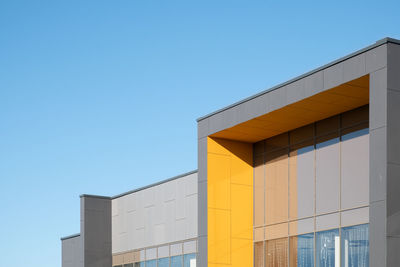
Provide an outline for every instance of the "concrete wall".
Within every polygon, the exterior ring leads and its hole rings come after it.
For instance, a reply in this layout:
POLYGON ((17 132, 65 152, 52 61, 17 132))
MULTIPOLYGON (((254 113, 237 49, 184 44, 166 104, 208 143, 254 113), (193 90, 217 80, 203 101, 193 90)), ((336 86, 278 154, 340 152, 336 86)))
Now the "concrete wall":
POLYGON ((191 174, 181 177, 125 195, 112 199, 112 253, 114 254, 147 247, 189 239, 197 238, 197 173, 191 173, 191 174))
POLYGON ((62 267, 83 267, 83 246, 82 239, 80 235, 64 238, 62 240, 62 267))
POLYGON ((81 198, 81 237, 83 240, 83 255, 84 267, 109 267, 112 265, 111 242, 111 199, 106 197, 83 195, 81 198))

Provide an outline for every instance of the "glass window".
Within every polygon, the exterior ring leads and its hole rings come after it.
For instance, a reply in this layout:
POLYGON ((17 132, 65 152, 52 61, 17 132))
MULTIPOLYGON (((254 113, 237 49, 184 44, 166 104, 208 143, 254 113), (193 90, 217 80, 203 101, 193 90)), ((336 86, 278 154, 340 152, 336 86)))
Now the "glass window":
POLYGON ((284 133, 267 139, 265 141, 265 151, 268 153, 275 150, 280 150, 280 149, 288 147, 289 143, 289 140, 288 133, 284 133))
POLYGON ((361 225, 343 228, 341 233, 342 237, 342 242, 341 246, 342 252, 342 266, 351 267, 369 267, 369 230, 368 224, 364 224, 366 225, 361 225))
POLYGON ((192 254, 188 254, 184 255, 184 267, 195 267, 196 265, 196 254, 194 253, 190 253, 192 254))
POLYGON ((264 266, 263 262, 264 252, 263 242, 256 242, 254 245, 254 267, 262 267, 264 266))
POLYGON ((307 234, 293 237, 290 238, 290 267, 314 267, 314 233, 307 234))
POLYGON ((181 255, 179 256, 175 256, 171 257, 171 267, 182 267, 183 265, 183 256, 181 255))
POLYGON ((369 107, 370 106, 366 105, 365 106, 351 110, 342 114, 341 117, 341 126, 342 128, 346 128, 364 122, 368 122, 369 116, 369 107))
POLYGON ((282 150, 275 151, 266 154, 265 173, 265 216, 266 224, 273 224, 281 222, 286 222, 288 219, 288 149, 284 149, 282 150))
POLYGON ((340 195, 339 190, 340 182, 339 184, 340 172, 340 149, 339 138, 336 138, 321 142, 316 144, 316 208, 317 214, 331 212, 339 210, 339 197, 340 195))
POLYGON ((341 188, 342 192, 341 197, 343 209, 358 207, 369 204, 369 129, 366 128, 361 130, 355 129, 356 131, 349 132, 342 136, 341 149, 341 173, 342 179, 341 188), (353 189, 357 187, 357 191, 353 189))
POLYGON ((289 163, 289 204, 290 218, 293 219, 308 217, 314 214, 315 170, 315 153, 313 141, 308 141, 291 147, 289 163))
POLYGON ((300 143, 311 139, 312 141, 314 134, 314 124, 310 124, 305 126, 294 130, 289 133, 290 137, 290 145, 292 145, 300 143))
POLYGON ((133 263, 129 263, 131 264, 124 264, 124 267, 133 267, 133 263))
POLYGON ((283 239, 279 239, 266 241, 266 254, 265 252, 266 260, 266 267, 287 267, 288 265, 288 238, 281 238, 283 239))
POLYGON ((167 256, 166 258, 162 258, 158 259, 158 263, 157 266, 160 267, 169 267, 169 259, 167 256))
POLYGON ((259 155, 264 153, 264 146, 265 142, 264 140, 253 144, 253 147, 254 155, 259 155))
POLYGON ((145 262, 145 266, 148 267, 157 267, 157 261, 155 260, 149 260, 145 262))
POLYGON ((316 233, 316 265, 322 267, 332 267, 339 266, 340 262, 340 241, 339 232, 338 228, 333 230, 325 231, 316 233))
POLYGON ((323 136, 329 134, 334 134, 338 132, 340 125, 340 116, 335 116, 317 122, 316 125, 316 135, 319 136, 323 136))
POLYGON ((136 267, 144 267, 145 266, 145 262, 137 262, 133 265, 136 267))

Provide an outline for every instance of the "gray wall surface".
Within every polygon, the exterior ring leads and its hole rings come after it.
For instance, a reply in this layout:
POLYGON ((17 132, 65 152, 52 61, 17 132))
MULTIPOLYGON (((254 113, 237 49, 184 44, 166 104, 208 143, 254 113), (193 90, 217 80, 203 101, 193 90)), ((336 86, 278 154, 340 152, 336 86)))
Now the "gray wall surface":
POLYGON ((384 125, 381 131, 386 130, 387 144, 387 149, 386 153, 387 157, 386 174, 387 175, 386 186, 386 233, 387 237, 386 241, 387 251, 387 266, 399 266, 400 262, 400 116, 400 45, 389 43, 387 53, 387 82, 386 97, 387 105, 386 128, 384 125))
POLYGON ((112 253, 119 253, 142 248, 190 239, 197 238, 197 202, 198 198, 197 189, 197 173, 192 173, 185 176, 175 179, 128 194, 117 197, 112 200, 112 253))
POLYGON ((63 239, 62 240, 62 267, 83 267, 83 252, 82 239, 80 235, 72 237, 63 239))
POLYGON ((111 198, 94 196, 83 195, 81 198, 81 236, 83 239, 83 251, 84 267, 108 267, 112 266, 111 241, 111 198))

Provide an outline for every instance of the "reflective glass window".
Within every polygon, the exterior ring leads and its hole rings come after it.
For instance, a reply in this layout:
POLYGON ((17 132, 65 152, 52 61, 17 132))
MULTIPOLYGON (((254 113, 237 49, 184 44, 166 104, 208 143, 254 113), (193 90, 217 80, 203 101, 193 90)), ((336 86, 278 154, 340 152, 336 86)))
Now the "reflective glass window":
POLYGON ((338 228, 333 230, 325 231, 316 233, 316 265, 320 267, 334 267, 339 266, 340 262, 340 241, 339 232, 338 228))
POLYGON ((342 241, 341 245, 342 251, 342 266, 351 267, 369 267, 369 228, 367 223, 363 225, 354 226, 350 227, 342 228, 341 233, 342 241))
POLYGON ((290 238, 290 267, 314 267, 314 233, 307 234, 293 237, 290 238))
POLYGON ((133 263, 129 263, 131 264, 125 264, 122 266, 127 267, 133 267, 133 263))
POLYGON ((340 123, 340 116, 335 116, 317 122, 316 125, 316 135, 319 136, 325 136, 329 134, 334 134, 338 132, 339 131, 340 123))
POLYGON ((184 257, 184 267, 195 267, 196 265, 196 254, 194 253, 190 253, 192 254, 185 254, 184 257))
POLYGON ((256 242, 254 245, 254 267, 262 267, 264 266, 263 261, 264 255, 264 251, 263 242, 256 242))
POLYGON ((145 262, 145 266, 148 267, 157 267, 157 261, 155 260, 149 260, 145 262))
POLYGON ((179 255, 181 256, 175 256, 171 257, 171 267, 182 267, 183 265, 183 256, 179 255))
POLYGON ((133 265, 136 267, 144 267, 145 266, 145 262, 137 262, 133 265))
POLYGON ((288 147, 289 143, 289 140, 288 133, 284 133, 267 139, 265 141, 265 151, 268 153, 272 151, 278 150, 288 147))
POLYGON ((156 266, 161 267, 169 267, 169 259, 167 256, 166 258, 162 258, 158 259, 158 265, 156 266))
POLYGON ((266 252, 265 255, 266 267, 287 267, 288 265, 288 238, 281 238, 283 239, 278 239, 266 241, 266 249, 265 247, 266 252))
POLYGON ((369 116, 369 107, 370 106, 366 105, 359 108, 342 113, 341 118, 341 128, 345 128, 359 124, 363 122, 368 122, 369 116))

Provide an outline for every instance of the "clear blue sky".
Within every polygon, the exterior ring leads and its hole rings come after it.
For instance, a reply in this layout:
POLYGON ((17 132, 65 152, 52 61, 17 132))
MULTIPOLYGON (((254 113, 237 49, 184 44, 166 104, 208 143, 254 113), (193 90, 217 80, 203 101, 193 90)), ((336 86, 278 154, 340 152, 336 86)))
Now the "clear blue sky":
POLYGON ((61 265, 61 249, 59 237, 79 232, 79 195, 83 193, 113 195, 197 168, 196 118, 294 77, 368 45, 386 36, 400 39, 399 4, 394 1, 321 1, 317 2, 299 1, 295 3, 276 1, 141 1, 137 0, 89 1, 38 1, 0 0, 0 201, 1 205, 0 226, 0 266, 31 266, 52 267, 61 265))

